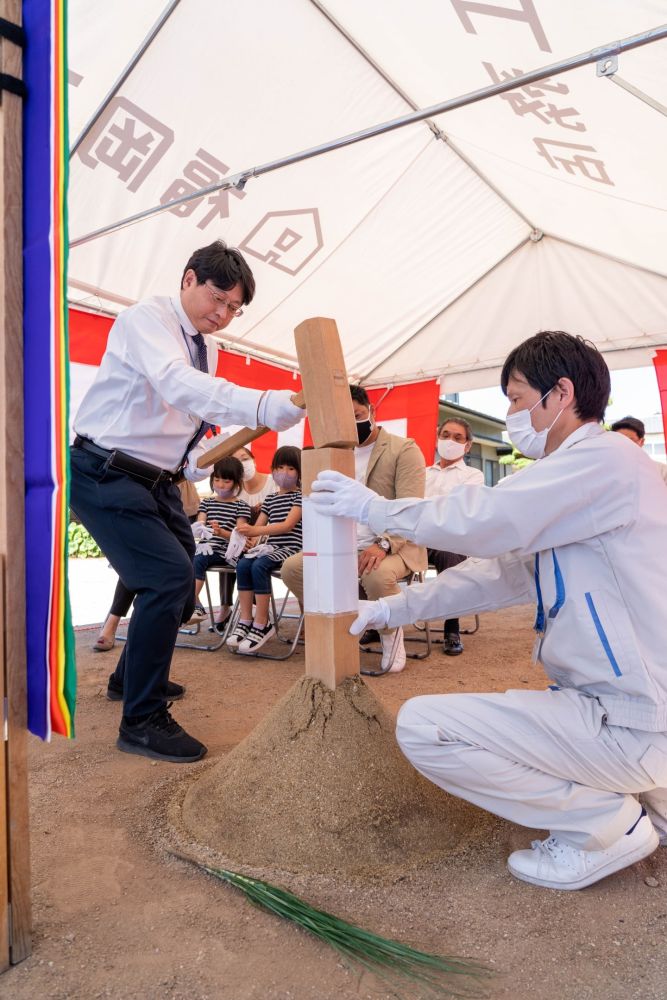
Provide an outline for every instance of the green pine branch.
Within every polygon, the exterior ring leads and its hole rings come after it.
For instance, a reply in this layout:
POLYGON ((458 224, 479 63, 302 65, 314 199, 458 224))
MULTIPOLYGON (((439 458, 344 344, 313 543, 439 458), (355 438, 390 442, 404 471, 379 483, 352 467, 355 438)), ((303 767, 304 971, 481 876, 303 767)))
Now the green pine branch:
POLYGON ((173 850, 174 856, 193 864, 202 870, 240 890, 250 902, 261 908, 296 924, 335 949, 345 961, 381 978, 394 989, 401 983, 421 986, 423 996, 442 997, 478 997, 484 995, 479 982, 493 974, 492 970, 480 964, 462 959, 425 953, 400 942, 379 936, 324 911, 317 909, 290 892, 267 882, 225 869, 214 868, 173 850))

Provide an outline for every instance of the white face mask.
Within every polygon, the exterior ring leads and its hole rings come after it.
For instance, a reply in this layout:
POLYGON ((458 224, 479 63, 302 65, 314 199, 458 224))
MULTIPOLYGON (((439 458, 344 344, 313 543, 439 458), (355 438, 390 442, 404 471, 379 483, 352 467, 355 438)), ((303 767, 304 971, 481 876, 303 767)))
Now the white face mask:
POLYGON ((439 439, 437 443, 437 448, 439 456, 444 460, 449 461, 454 461, 462 458, 465 453, 466 445, 453 439, 439 439))
POLYGON ((253 478, 256 472, 256 466, 254 461, 250 459, 242 461, 243 471, 243 480, 247 481, 253 478))
POLYGON ((508 414, 506 418, 506 427, 511 441, 515 448, 528 458, 537 460, 544 456, 548 434, 553 427, 563 411, 562 408, 549 426, 541 431, 536 431, 532 424, 530 413, 554 390, 550 390, 529 409, 523 409, 512 414, 508 414))

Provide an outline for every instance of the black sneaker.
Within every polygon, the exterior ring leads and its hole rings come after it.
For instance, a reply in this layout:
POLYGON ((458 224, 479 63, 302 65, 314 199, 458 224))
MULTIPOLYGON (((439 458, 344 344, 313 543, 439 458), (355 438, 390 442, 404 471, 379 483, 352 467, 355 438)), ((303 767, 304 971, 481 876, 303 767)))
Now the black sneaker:
POLYGON ((200 604, 195 604, 191 617, 184 623, 185 625, 201 623, 201 622, 206 620, 209 616, 207 610, 200 604))
POLYGON ((244 654, 253 653, 262 647, 269 639, 275 635, 275 627, 270 623, 263 627, 253 626, 248 632, 244 640, 238 645, 237 649, 239 653, 244 654))
POLYGON ((208 629, 209 632, 215 632, 220 635, 223 635, 227 627, 231 617, 231 611, 225 619, 219 622, 215 622, 214 626, 209 626, 208 629))
POLYGON ((157 710, 147 718, 135 723, 130 723, 124 715, 121 721, 117 746, 122 751, 155 759, 179 763, 195 762, 203 758, 208 749, 201 742, 187 734, 171 716, 166 706, 157 710))
POLYGON ((445 655, 452 656, 460 655, 463 651, 463 645, 460 639, 459 633, 451 633, 444 636, 443 651, 445 655))
MULTIPOLYGON (((106 696, 109 701, 121 702, 123 699, 123 688, 116 683, 113 673, 109 678, 106 696)), ((169 701, 174 701, 182 699, 186 690, 185 686, 171 681, 167 681, 166 698, 169 701)))

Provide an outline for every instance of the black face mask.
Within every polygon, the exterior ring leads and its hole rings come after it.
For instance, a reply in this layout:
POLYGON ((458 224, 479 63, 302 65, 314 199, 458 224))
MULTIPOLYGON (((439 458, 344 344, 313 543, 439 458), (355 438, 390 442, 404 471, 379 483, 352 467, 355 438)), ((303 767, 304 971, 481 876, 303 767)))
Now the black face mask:
POLYGON ((372 432, 372 421, 369 419, 361 421, 356 421, 358 439, 358 443, 361 445, 369 438, 372 432))

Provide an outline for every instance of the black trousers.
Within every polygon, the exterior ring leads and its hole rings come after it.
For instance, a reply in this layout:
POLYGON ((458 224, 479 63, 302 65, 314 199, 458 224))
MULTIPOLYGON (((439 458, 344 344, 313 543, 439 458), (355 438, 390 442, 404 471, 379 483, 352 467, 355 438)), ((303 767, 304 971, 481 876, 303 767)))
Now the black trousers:
MULTIPOLYGON (((437 573, 439 574, 456 565, 462 562, 467 558, 466 556, 428 548, 428 558, 429 564, 433 565, 437 573)), ((444 629, 445 635, 458 634, 460 626, 458 618, 445 620, 444 625, 444 629)))
POLYGON ((71 507, 98 544, 128 590, 136 594, 126 642, 114 676, 124 691, 124 715, 129 716, 148 715, 166 702, 166 686, 179 625, 191 616, 194 605, 194 576, 192 562, 195 546, 191 528, 183 509, 179 489, 169 481, 158 484, 152 491, 118 470, 104 470, 106 460, 80 448, 71 447, 71 507))

